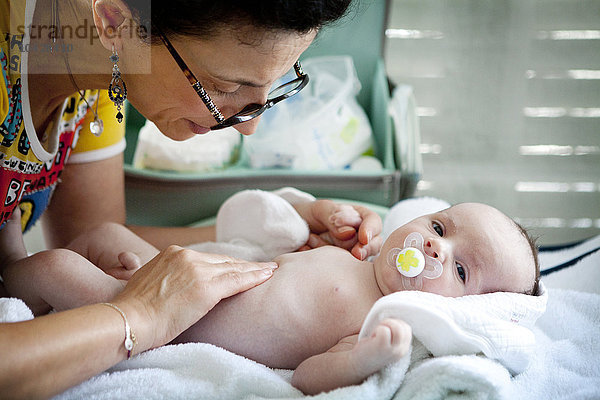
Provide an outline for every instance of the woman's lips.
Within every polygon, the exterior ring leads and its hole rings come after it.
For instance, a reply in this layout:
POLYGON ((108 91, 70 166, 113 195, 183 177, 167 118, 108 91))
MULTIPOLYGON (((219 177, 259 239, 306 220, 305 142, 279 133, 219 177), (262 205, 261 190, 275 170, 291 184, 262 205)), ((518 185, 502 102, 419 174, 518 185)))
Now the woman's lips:
POLYGON ((201 135, 211 131, 209 130, 211 129, 203 127, 189 120, 187 120, 191 131, 195 134, 198 134, 201 135))

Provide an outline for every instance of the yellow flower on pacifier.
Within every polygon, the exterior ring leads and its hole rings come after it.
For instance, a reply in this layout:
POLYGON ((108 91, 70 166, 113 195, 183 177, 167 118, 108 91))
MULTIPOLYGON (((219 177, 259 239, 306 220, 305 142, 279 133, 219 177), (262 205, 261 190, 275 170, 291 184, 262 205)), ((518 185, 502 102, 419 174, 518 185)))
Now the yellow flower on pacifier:
POLYGON ((411 267, 413 268, 417 268, 419 264, 419 260, 415 255, 414 251, 410 250, 403 254, 399 254, 398 259, 398 267, 405 271, 409 271, 411 267))
POLYGON ((398 270, 403 276, 409 277, 414 277, 420 274, 423 270, 425 266, 425 259, 423 254, 416 248, 409 247, 400 251, 397 256, 396 262, 396 266, 398 270))

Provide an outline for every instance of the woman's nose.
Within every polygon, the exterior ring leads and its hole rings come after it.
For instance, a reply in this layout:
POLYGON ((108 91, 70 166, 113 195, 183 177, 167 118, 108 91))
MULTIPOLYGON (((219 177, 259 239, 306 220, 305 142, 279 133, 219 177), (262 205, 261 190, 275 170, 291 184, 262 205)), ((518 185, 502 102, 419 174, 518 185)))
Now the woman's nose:
MULTIPOLYGON (((257 105, 265 104, 267 100, 267 92, 262 90, 259 92, 254 94, 252 97, 244 96, 242 101, 226 105, 223 107, 222 111, 226 118, 239 112, 250 104, 257 105)), ((260 120, 260 116, 246 122, 235 125, 233 127, 242 134, 247 136, 252 134, 256 131, 258 123, 260 120)))
POLYGON ((234 128, 240 132, 241 134, 246 136, 251 135, 256 131, 258 123, 259 123, 261 116, 259 116, 249 121, 235 125, 234 124, 234 128))
POLYGON ((448 250, 448 244, 441 238, 433 238, 425 241, 424 249, 427 255, 437 259, 443 264, 447 256, 448 250))

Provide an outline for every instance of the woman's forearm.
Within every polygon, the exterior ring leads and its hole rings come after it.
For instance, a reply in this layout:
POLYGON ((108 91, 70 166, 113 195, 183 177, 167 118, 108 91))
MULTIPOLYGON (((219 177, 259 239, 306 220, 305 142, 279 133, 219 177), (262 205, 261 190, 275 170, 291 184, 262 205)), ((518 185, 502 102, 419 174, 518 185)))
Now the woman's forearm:
MULTIPOLYGON (((0 347, 2 355, 0 359, 0 393, 7 398, 46 398, 59 393, 103 371, 126 358, 127 354, 123 344, 125 338, 124 321, 117 311, 103 305, 92 305, 80 308, 36 318, 30 321, 0 324, 0 347)), ((144 343, 139 343, 135 348, 136 353, 144 349, 144 343)), ((137 330, 131 321, 133 330, 143 339, 143 332, 137 330)))

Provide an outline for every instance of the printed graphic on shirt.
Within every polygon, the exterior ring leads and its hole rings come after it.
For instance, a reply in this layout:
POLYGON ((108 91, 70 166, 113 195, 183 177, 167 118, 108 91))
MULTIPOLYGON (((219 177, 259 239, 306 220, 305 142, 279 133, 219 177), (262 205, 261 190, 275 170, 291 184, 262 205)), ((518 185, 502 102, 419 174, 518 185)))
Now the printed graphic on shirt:
MULTIPOLYGON (((14 71, 12 67, 20 68, 20 62, 9 63, 7 54, 3 46, 0 49, 0 64, 2 71, 0 91, 4 90, 6 103, 0 101, 0 132, 1 136, 0 147, 0 230, 19 203, 22 203, 22 224, 24 231, 29 229, 47 207, 62 170, 81 129, 84 118, 89 111, 86 103, 76 96, 67 98, 58 131, 58 143, 54 157, 44 163, 34 153, 23 123, 20 70, 14 71)), ((89 104, 94 104, 98 99, 98 91, 89 91, 85 93, 89 104)), ((19 55, 20 40, 9 40, 2 45, 13 45, 15 50, 19 55)), ((55 130, 51 123, 44 137, 46 146, 50 141, 50 137, 55 130)))
MULTIPOLYGON (((24 202, 30 204, 27 208, 22 207, 22 224, 25 232, 39 218, 47 206, 65 163, 68 157, 73 136, 73 131, 61 134, 59 147, 55 158, 45 163, 37 163, 22 161, 13 156, 8 160, 2 160, 2 179, 0 179, 0 193, 4 193, 1 218, 2 226, 10 216, 18 204, 24 202)), ((26 136, 24 130, 22 136, 26 136)), ((0 156, 5 156, 1 152, 0 156)))
MULTIPOLYGON (((8 74, 8 57, 0 48, 0 62, 2 70, 2 76, 9 100, 8 103, 8 113, 6 118, 0 126, 0 133, 2 136, 1 146, 10 147, 18 135, 16 133, 22 124, 21 89, 21 78, 17 79, 14 85, 11 84, 8 74)), ((23 151, 25 151, 26 144, 22 142, 23 151)))

